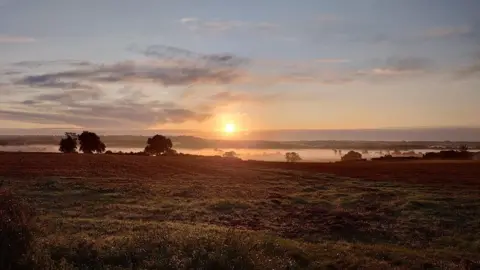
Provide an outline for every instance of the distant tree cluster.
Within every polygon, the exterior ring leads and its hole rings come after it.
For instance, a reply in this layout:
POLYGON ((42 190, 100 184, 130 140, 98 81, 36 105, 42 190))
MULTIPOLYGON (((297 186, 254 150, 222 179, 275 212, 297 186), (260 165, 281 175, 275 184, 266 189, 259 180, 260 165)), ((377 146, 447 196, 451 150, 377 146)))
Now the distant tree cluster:
POLYGON ((170 139, 162 135, 156 135, 151 138, 148 138, 144 151, 136 153, 132 152, 128 153, 121 153, 123 152, 114 153, 110 150, 105 153, 106 146, 98 135, 92 132, 85 131, 78 135, 70 132, 66 133, 64 138, 62 138, 59 144, 59 151, 63 153, 77 153, 78 144, 80 144, 79 150, 84 153, 88 154, 99 153, 103 153, 111 155, 114 154, 119 154, 138 155, 142 156, 149 155, 156 155, 154 156, 166 155, 171 156, 179 154, 173 148, 172 150, 173 145, 170 139))
POLYGON ((228 152, 224 152, 223 155, 224 158, 238 158, 238 156, 236 152, 234 151, 226 151, 228 152))
POLYGON ((363 155, 358 152, 354 151, 349 151, 348 153, 341 157, 341 161, 354 161, 363 160, 362 156, 363 155))
POLYGON ((79 150, 84 153, 88 154, 97 153, 101 153, 105 152, 106 146, 101 140, 97 134, 88 131, 84 131, 79 135, 69 132, 65 133, 65 137, 61 139, 60 144, 59 151, 63 153, 77 153, 78 143, 80 144, 79 150))
POLYGON ((293 162, 291 163, 301 161, 302 159, 298 153, 294 152, 288 152, 285 154, 285 158, 287 162, 293 162))

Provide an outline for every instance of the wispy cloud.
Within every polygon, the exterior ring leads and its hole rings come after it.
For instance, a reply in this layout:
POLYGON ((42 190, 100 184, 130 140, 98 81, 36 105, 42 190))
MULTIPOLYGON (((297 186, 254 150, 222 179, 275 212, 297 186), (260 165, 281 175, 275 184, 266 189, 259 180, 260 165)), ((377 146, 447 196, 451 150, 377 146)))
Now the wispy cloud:
POLYGON ((36 95, 17 104, 13 103, 3 106, 0 110, 0 115, 3 119, 20 121, 33 122, 44 124, 71 124, 79 127, 92 128, 106 127, 109 128, 147 128, 154 125, 159 125, 167 123, 182 123, 188 121, 204 121, 210 117, 210 112, 203 112, 193 111, 178 104, 149 99, 147 95, 138 96, 138 91, 134 90, 128 91, 123 91, 124 95, 113 100, 105 98, 104 92, 89 90, 67 90, 59 92, 42 94, 36 95))
POLYGON ((363 75, 378 76, 385 77, 390 76, 411 75, 424 73, 430 70, 434 65, 433 60, 428 58, 420 57, 393 57, 386 60, 384 64, 374 68, 367 70, 361 70, 357 72, 357 75, 363 75))
MULTIPOLYGON (((24 85, 32 87, 45 88, 50 88, 71 89, 94 89, 94 86, 75 81, 63 81, 60 79, 65 79, 61 76, 57 76, 54 74, 46 74, 44 75, 37 75, 27 76, 15 82, 16 85, 24 85)), ((72 79, 67 77, 66 79, 72 79)))
POLYGON ((55 60, 35 61, 23 61, 12 63, 13 66, 18 67, 32 68, 36 68, 44 66, 59 65, 63 65, 78 66, 83 67, 93 65, 92 63, 87 61, 74 60, 70 60, 64 59, 66 60, 55 60))
POLYGON ((480 75, 480 51, 473 55, 473 56, 470 63, 469 63, 463 67, 460 68, 455 71, 455 77, 463 79, 472 77, 480 75))
POLYGON ((266 22, 251 22, 235 20, 205 20, 193 17, 179 19, 180 23, 187 27, 190 31, 202 31, 206 32, 217 33, 241 29, 261 31, 272 31, 278 28, 277 24, 266 22))
POLYGON ((279 93, 269 94, 256 94, 244 92, 232 91, 221 91, 207 98, 211 101, 216 104, 222 104, 228 105, 234 103, 263 103, 272 101, 281 95, 279 93))
POLYGON ((85 89, 81 90, 77 89, 76 90, 62 91, 57 91, 53 93, 48 93, 36 95, 33 99, 28 99, 23 101, 23 104, 29 105, 46 103, 58 103, 64 105, 73 105, 77 102, 89 101, 93 101, 100 100, 104 96, 103 92, 97 89, 85 89))
POLYGON ((462 26, 457 26, 443 27, 435 28, 427 30, 423 35, 424 37, 429 38, 443 38, 456 37, 460 36, 467 35, 473 32, 473 28, 471 26, 467 25, 460 25, 462 26))
POLYGON ((157 83, 166 86, 178 86, 194 84, 224 84, 233 82, 242 77, 242 72, 237 68, 245 62, 245 59, 229 54, 201 54, 175 47, 156 45, 138 51, 143 54, 157 61, 144 62, 126 61, 108 65, 95 65, 81 62, 75 63, 77 68, 59 72, 48 73, 40 75, 32 75, 26 76, 16 82, 17 84, 41 87, 64 88, 84 88, 93 83, 123 83, 144 82, 157 83))
POLYGON ((313 18, 313 21, 319 23, 334 23, 343 21, 343 19, 337 15, 333 14, 319 14, 313 18))
POLYGON ((351 61, 349 59, 333 58, 323 58, 321 59, 315 59, 316 64, 317 63, 328 64, 336 64, 347 63, 351 61))
POLYGON ((195 107, 196 108, 202 111, 208 111, 212 112, 218 109, 227 108, 231 106, 243 105, 256 106, 267 106, 274 102, 280 100, 284 97, 285 93, 281 92, 269 93, 262 93, 238 90, 221 90, 219 91, 210 92, 209 94, 203 93, 200 91, 192 92, 186 97, 183 99, 190 99, 197 100, 195 107))
POLYGON ((480 73, 480 60, 475 63, 467 67, 460 69, 457 73, 457 75, 464 78, 467 77, 474 76, 478 76, 480 73))
POLYGON ((32 38, 33 37, 20 36, 4 35, 0 34, 0 44, 3 43, 29 43, 36 42, 36 39, 32 38))

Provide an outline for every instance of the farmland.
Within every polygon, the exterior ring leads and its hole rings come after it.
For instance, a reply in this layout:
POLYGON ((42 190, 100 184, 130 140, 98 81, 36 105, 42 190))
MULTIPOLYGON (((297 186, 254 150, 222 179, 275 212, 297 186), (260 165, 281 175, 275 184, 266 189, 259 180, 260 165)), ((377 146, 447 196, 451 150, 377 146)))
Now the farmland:
POLYGON ((284 163, 243 161, 203 157, 163 157, 28 153, 0 153, 0 179, 5 187, 26 200, 36 211, 36 246, 43 253, 34 255, 39 262, 60 269, 88 267, 95 269, 188 269, 192 268, 215 269, 358 269, 412 269, 477 269, 480 259, 480 163, 464 161, 364 162, 342 164, 324 163, 284 163))

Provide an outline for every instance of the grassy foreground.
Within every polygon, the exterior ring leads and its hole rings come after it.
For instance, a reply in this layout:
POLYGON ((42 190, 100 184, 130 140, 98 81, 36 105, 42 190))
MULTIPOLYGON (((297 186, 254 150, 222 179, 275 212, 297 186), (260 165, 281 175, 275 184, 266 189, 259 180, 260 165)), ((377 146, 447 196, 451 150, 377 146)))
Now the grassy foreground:
MULTIPOLYGON (((0 175, 6 187, 26 200, 36 211, 36 231, 33 251, 28 256, 30 263, 27 268, 48 269, 399 269, 478 269, 480 261, 480 175, 471 174, 465 184, 459 176, 465 177, 465 163, 460 163, 458 173, 450 169, 451 182, 393 181, 354 178, 298 168, 289 171, 283 164, 242 162, 208 158, 173 158, 96 156, 48 154, 0 154, 0 175)), ((435 171, 428 166, 414 164, 426 175, 434 177, 435 171)), ((468 163, 473 173, 480 163, 468 163)), ((371 174, 375 175, 375 165, 368 164, 371 174)), ((379 163, 378 167, 383 169, 391 165, 379 163)), ((457 166, 453 163, 439 166, 457 166)))

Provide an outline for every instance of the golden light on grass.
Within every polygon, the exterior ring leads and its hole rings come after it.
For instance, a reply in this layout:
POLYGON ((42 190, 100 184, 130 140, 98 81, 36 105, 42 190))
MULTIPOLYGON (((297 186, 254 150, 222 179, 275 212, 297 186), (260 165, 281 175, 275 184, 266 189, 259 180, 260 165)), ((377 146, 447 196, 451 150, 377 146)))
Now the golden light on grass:
POLYGON ((224 132, 228 134, 231 134, 235 133, 236 129, 236 127, 234 123, 227 123, 224 128, 224 132))

